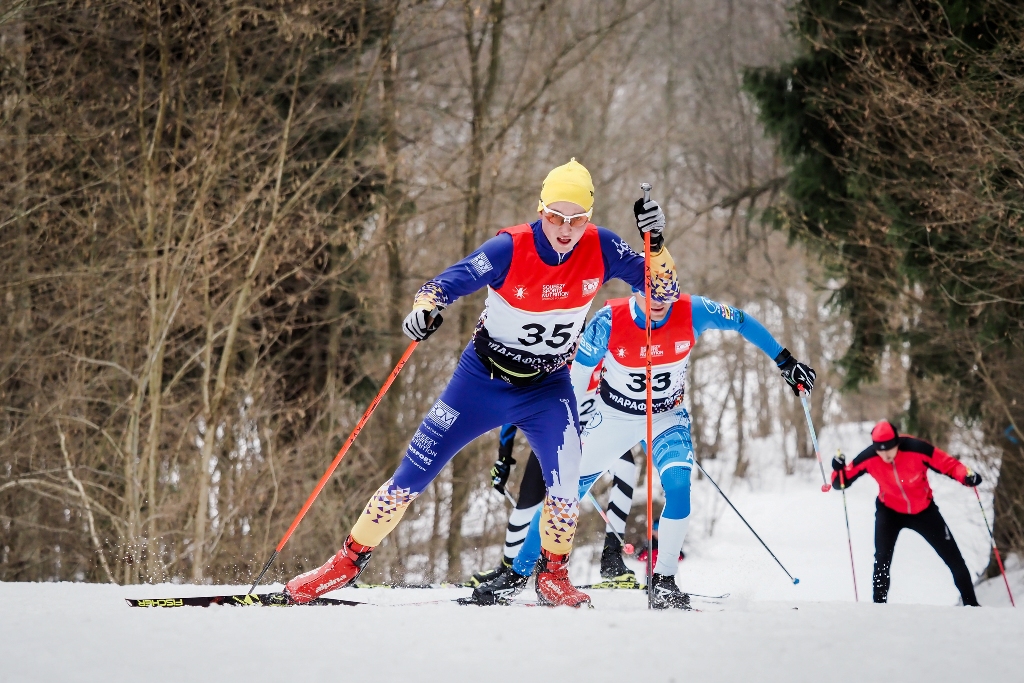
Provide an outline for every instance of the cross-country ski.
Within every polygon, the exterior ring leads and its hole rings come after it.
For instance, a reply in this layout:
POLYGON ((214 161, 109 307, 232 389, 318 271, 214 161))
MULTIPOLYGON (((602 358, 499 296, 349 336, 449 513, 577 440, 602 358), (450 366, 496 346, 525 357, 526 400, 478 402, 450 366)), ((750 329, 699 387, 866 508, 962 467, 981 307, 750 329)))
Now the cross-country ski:
MULTIPOLYGON (((128 605, 133 607, 154 608, 229 606, 247 607, 252 606, 291 606, 284 595, 279 593, 241 594, 191 597, 129 598, 125 599, 128 605)), ((355 606, 365 604, 361 602, 328 598, 320 598, 305 604, 311 606, 355 606)))

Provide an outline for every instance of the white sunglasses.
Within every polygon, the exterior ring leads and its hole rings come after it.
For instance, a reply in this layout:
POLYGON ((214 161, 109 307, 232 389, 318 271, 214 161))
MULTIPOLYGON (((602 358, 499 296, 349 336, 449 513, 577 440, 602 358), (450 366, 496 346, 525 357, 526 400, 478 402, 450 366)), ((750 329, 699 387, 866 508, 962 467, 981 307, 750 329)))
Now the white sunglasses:
POLYGON ((571 215, 566 215, 549 207, 541 201, 542 212, 544 212, 547 218, 553 222, 558 223, 553 219, 556 217, 562 219, 562 224, 567 224, 571 227, 577 227, 584 222, 590 219, 592 215, 593 209, 583 213, 571 215))

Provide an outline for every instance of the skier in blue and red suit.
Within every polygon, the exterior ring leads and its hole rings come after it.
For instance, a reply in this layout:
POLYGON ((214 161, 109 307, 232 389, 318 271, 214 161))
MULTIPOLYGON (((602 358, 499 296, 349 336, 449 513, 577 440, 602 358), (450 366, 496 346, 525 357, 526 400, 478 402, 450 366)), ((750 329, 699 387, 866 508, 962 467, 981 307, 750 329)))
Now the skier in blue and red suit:
POLYGON ((981 483, 981 476, 942 450, 923 440, 899 433, 891 422, 882 420, 871 431, 872 443, 848 465, 841 453, 833 459, 832 487, 837 490, 848 486, 866 473, 876 480, 880 491, 876 500, 875 553, 873 576, 873 602, 886 603, 890 584, 890 567, 897 538, 902 529, 912 529, 921 535, 934 549, 950 570, 965 606, 978 606, 971 575, 951 533, 934 501, 927 474, 929 469, 949 477, 968 487, 974 487, 981 483))
MULTIPOLYGON (((659 540, 662 552, 653 567, 650 587, 652 607, 690 609, 689 598, 675 583, 678 561, 690 522, 690 476, 694 461, 689 414, 683 405, 690 355, 699 337, 707 330, 734 330, 774 360, 782 376, 795 393, 814 390, 816 371, 791 355, 758 320, 743 311, 697 295, 681 294, 675 303, 651 301, 651 371, 653 462, 666 496, 660 523, 659 540)), ((647 347, 644 293, 637 290, 632 298, 609 300, 586 326, 570 374, 581 408, 594 367, 603 364, 598 393, 581 436, 580 497, 614 464, 622 452, 646 441, 647 347)), ((533 571, 540 551, 540 518, 535 514, 524 542, 510 571, 474 588, 473 599, 482 605, 507 600, 523 588, 533 571)))
MULTIPOLYGON (((581 452, 577 406, 567 365, 573 354, 593 300, 604 282, 616 277, 638 288, 644 288, 644 258, 613 232, 591 224, 595 193, 589 172, 574 159, 549 173, 541 187, 538 221, 501 230, 478 249, 421 287, 403 327, 408 337, 423 341, 436 329, 441 319, 430 314, 485 286, 488 290, 485 309, 450 381, 417 430, 400 466, 370 499, 340 551, 321 567, 286 583, 286 599, 305 603, 353 581, 365 566, 374 547, 395 528, 409 506, 459 450, 475 438, 503 424, 512 423, 526 436, 540 463, 547 488, 541 523, 542 553, 535 585, 541 603, 576 606, 589 603, 589 597, 572 586, 566 570, 578 518, 578 489, 581 452)), ((652 233, 652 298, 671 302, 679 296, 675 266, 663 242, 664 214, 655 201, 638 200, 634 207, 638 229, 652 233)))

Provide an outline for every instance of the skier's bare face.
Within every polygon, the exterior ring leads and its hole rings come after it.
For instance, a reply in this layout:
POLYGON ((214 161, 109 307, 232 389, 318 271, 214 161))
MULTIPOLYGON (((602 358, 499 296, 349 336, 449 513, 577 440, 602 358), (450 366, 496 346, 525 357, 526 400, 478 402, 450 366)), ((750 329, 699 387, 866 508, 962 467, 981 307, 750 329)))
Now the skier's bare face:
MULTIPOLYGON (((660 322, 666 318, 670 309, 670 304, 664 302, 660 302, 652 299, 650 308, 651 312, 651 318, 652 322, 660 322)), ((642 292, 635 292, 634 295, 641 310, 645 306, 644 301, 645 298, 642 292)))
POLYGON ((556 253, 563 254, 570 252, 582 237, 588 222, 585 218, 566 221, 562 216, 576 216, 586 213, 585 209, 579 205, 571 202, 559 201, 547 206, 550 211, 539 211, 542 229, 549 242, 556 253))
POLYGON ((884 450, 876 449, 877 453, 882 460, 888 464, 892 464, 894 461, 898 451, 898 448, 895 447, 888 450, 884 450))

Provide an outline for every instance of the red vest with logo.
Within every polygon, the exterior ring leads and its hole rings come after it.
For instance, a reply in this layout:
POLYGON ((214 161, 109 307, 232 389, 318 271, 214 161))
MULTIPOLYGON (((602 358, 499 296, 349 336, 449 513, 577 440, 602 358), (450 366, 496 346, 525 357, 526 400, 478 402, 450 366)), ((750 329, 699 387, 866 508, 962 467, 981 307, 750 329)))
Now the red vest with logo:
POLYGON ((564 262, 553 267, 544 263, 537 252, 532 228, 527 223, 498 231, 511 235, 513 242, 513 254, 509 271, 501 287, 488 289, 485 309, 477 326, 474 342, 478 355, 497 366, 506 380, 541 376, 561 368, 572 358, 588 312, 605 276, 600 240, 596 226, 588 223, 582 237, 564 262))
MULTIPOLYGON (((632 314, 632 298, 608 300, 607 304, 611 310, 611 327, 600 390, 601 397, 606 404, 629 414, 646 414, 646 330, 638 325, 632 314)), ((679 406, 683 401, 689 354, 695 342, 690 296, 684 293, 672 306, 670 314, 660 326, 652 330, 652 387, 653 409, 656 413, 667 412, 679 406)))

